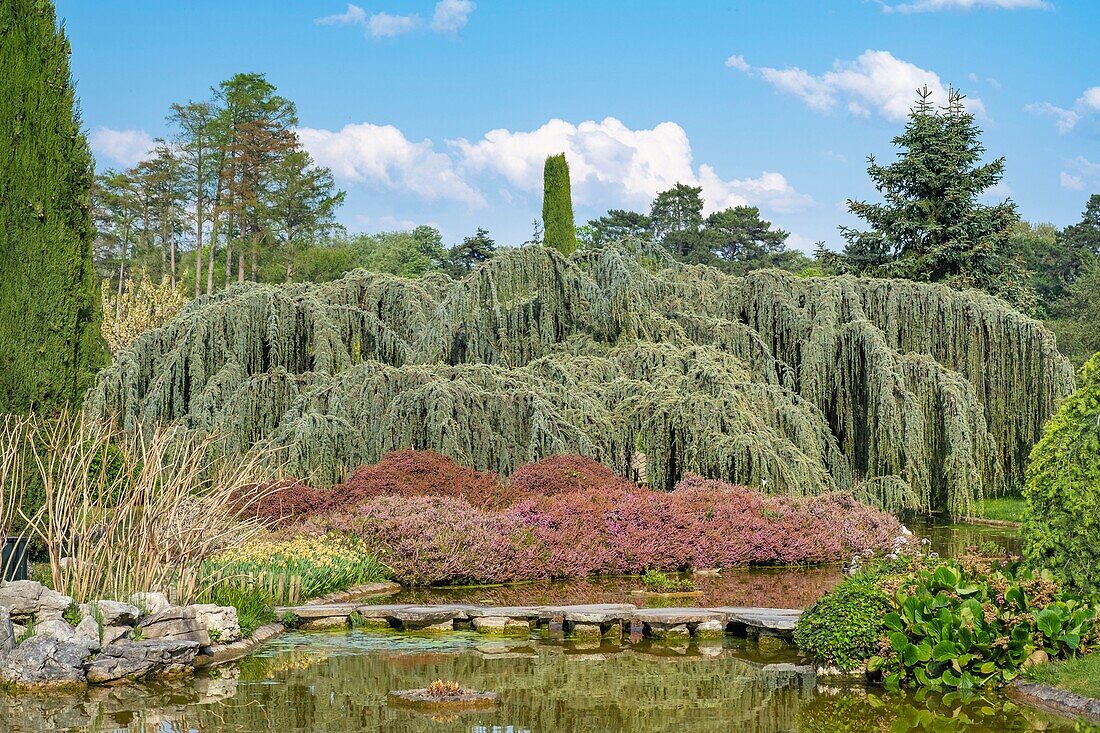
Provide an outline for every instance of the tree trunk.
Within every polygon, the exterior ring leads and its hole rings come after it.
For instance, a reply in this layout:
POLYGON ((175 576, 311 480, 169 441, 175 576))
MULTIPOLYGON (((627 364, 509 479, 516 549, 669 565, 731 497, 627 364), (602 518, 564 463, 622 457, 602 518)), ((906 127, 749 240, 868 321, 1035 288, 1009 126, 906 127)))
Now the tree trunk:
POLYGON ((213 289, 214 267, 215 253, 217 242, 217 237, 219 218, 219 207, 216 202, 215 204, 210 243, 211 251, 208 260, 207 275, 206 294, 211 296, 213 289))
POLYGON ((194 294, 197 298, 200 294, 201 275, 202 269, 203 235, 203 207, 201 193, 197 199, 196 206, 196 272, 194 294))
POLYGON ((245 280, 245 254, 242 252, 238 254, 238 282, 242 284, 245 280))

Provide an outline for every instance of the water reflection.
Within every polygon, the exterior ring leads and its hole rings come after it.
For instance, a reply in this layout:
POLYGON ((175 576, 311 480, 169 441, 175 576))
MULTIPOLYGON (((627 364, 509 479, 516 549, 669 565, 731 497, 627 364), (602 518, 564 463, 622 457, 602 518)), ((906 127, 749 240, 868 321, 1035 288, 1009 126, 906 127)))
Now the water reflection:
POLYGON ((350 632, 290 634, 271 643, 232 674, 218 679, 202 678, 171 688, 118 688, 65 696, 0 695, 0 730, 21 733, 52 731, 115 731, 119 733, 255 733, 395 731, 496 731, 564 732, 647 731, 852 732, 934 730, 977 732, 988 731, 1073 730, 1065 721, 1014 706, 998 694, 970 700, 888 695, 861 689, 819 689, 791 663, 799 661, 791 650, 764 652, 749 642, 731 639, 701 644, 582 645, 520 640, 492 640, 466 633, 433 636, 350 632), (470 687, 499 691, 501 700, 495 710, 436 716, 388 706, 387 690, 424 686, 436 678, 455 679, 470 687))

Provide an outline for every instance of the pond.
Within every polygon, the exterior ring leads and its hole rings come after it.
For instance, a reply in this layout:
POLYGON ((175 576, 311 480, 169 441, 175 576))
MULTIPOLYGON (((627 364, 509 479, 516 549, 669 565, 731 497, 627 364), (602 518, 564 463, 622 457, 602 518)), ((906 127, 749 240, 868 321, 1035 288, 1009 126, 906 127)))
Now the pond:
POLYGON ((817 687, 788 663, 799 661, 794 650, 762 651, 751 642, 736 639, 694 643, 579 644, 530 640, 487 640, 467 631, 439 636, 351 631, 286 634, 220 677, 201 676, 182 686, 100 689, 74 696, 0 696, 0 730, 15 733, 55 731, 156 733, 346 733, 368 731, 563 732, 651 731, 866 732, 922 730, 982 732, 1003 731, 1073 731, 1068 721, 1014 705, 998 693, 961 701, 932 696, 892 695, 876 690, 817 687), (496 709, 460 714, 429 714, 392 707, 387 701, 388 690, 422 687, 437 679, 454 679, 468 687, 499 692, 496 709))
MULTIPOLYGON (((619 731, 787 731, 880 733, 884 731, 1073 731, 1072 722, 1012 703, 1002 692, 967 698, 888 693, 878 689, 820 685, 793 668, 804 662, 793 647, 766 651, 747 639, 681 642, 585 643, 536 639, 494 639, 468 632, 432 635, 342 631, 289 633, 270 642, 240 664, 176 684, 100 688, 73 695, 0 695, 0 731, 14 733, 113 731, 117 733, 261 733, 381 731, 464 731, 471 733, 619 731), (386 702, 389 690, 422 687, 437 679, 453 679, 468 687, 499 692, 499 705, 491 711, 433 715, 392 707, 386 702)), ((727 569, 718 577, 697 577, 702 597, 675 600, 675 605, 745 605, 803 607, 841 579, 840 567, 727 569)), ((603 578, 492 587, 406 590, 386 601, 428 603, 455 601, 508 605, 623 601, 645 605, 629 592, 639 586, 638 578, 603 578)), ((992 541, 1013 553, 1019 548, 1012 528, 947 524, 910 519, 909 526, 943 554, 958 554, 971 545, 992 541)))

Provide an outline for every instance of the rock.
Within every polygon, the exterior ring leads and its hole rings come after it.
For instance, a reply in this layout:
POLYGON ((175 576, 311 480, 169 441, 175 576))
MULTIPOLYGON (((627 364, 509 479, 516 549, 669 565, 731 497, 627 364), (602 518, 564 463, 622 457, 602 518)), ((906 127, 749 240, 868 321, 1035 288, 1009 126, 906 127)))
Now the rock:
POLYGON ((38 621, 59 618, 73 602, 72 598, 52 590, 35 581, 23 580, 0 583, 0 605, 8 609, 13 621, 33 620, 38 621))
POLYGON ((194 641, 203 647, 211 645, 211 639, 207 631, 198 618, 195 610, 191 607, 170 606, 141 619, 138 626, 144 639, 167 639, 179 641, 194 641))
POLYGON ((129 626, 103 626, 101 632, 101 643, 102 647, 108 646, 122 639, 132 638, 133 628, 129 626))
POLYGON ((697 638, 704 639, 719 639, 725 636, 725 623, 720 620, 708 620, 698 624, 695 628, 693 635, 697 638))
POLYGON ((92 651, 83 644, 68 642, 47 634, 37 634, 22 643, 10 654, 0 670, 0 681, 19 687, 41 688, 60 687, 85 684, 87 677, 83 666, 92 651))
POLYGON ((212 640, 220 644, 232 643, 242 637, 236 608, 229 606, 219 606, 212 604, 198 604, 191 606, 195 611, 199 621, 209 633, 212 640))
POLYGON ((74 634, 76 638, 82 641, 86 641, 93 645, 95 650, 100 649, 101 639, 100 626, 94 618, 90 617, 84 617, 74 630, 74 634))
POLYGON ((27 627, 19 624, 13 623, 12 626, 14 637, 17 642, 25 635, 27 631, 27 627))
POLYGON ((337 628, 347 628, 350 620, 346 617, 334 616, 327 616, 310 619, 302 621, 298 627, 301 630, 325 630, 337 628))
POLYGON ((643 633, 647 637, 660 640, 682 640, 690 637, 690 631, 687 625, 682 623, 674 623, 648 622, 644 624, 644 629, 643 633))
POLYGON ((146 592, 144 593, 136 593, 131 596, 130 600, 133 605, 137 607, 142 615, 152 615, 168 609, 171 605, 167 598, 163 593, 153 592, 146 592))
POLYGON ((199 643, 195 641, 163 639, 148 639, 139 641, 120 641, 105 647, 87 666, 87 680, 92 683, 107 684, 123 680, 136 680, 149 677, 181 676, 192 672, 194 660, 199 648, 199 643))
POLYGON ((51 636, 62 641, 75 642, 75 632, 72 626, 62 619, 52 619, 35 625, 34 629, 35 635, 44 635, 51 636))
POLYGON ((16 647, 16 641, 17 635, 11 619, 10 613, 5 607, 0 607, 0 664, 4 663, 8 656, 16 647))
POLYGON ((86 604, 81 604, 82 615, 92 617, 104 626, 129 626, 137 622, 141 615, 140 609, 136 605, 115 601, 101 600, 86 604))
POLYGON ((1022 668, 1025 668, 1047 664, 1050 660, 1048 653, 1042 649, 1037 649, 1031 653, 1027 659, 1021 664, 1022 668))

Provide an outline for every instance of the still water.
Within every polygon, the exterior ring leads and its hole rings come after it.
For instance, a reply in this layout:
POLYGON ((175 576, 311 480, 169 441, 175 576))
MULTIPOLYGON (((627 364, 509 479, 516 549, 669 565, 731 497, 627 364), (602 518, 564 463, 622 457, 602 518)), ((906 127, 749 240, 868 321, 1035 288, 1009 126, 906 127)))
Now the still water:
POLYGON ((21 733, 52 731, 124 731, 128 733, 291 733, 346 733, 366 731, 424 731, 480 733, 658 731, 832 732, 937 731, 1072 731, 1073 724, 1014 704, 996 693, 963 701, 882 693, 874 690, 814 687, 805 677, 775 665, 796 660, 789 651, 766 654, 742 639, 696 644, 577 645, 561 642, 486 640, 468 632, 431 636, 342 631, 288 634, 267 645, 261 652, 219 678, 202 677, 175 688, 116 688, 69 696, 0 696, 0 730, 21 733), (386 697, 388 690, 422 687, 439 678, 458 680, 466 686, 500 693, 497 709, 457 714, 427 714, 389 706, 386 697))
MULTIPOLYGON (((347 733, 365 731, 500 733, 571 733, 617 731, 694 733, 703 731, 900 733, 904 731, 956 731, 968 733, 1075 730, 1072 722, 1018 705, 999 692, 963 699, 954 696, 890 694, 878 689, 817 685, 791 667, 803 661, 793 648, 765 651, 749 640, 733 639, 712 642, 588 644, 540 640, 492 640, 468 632, 434 635, 350 631, 291 633, 274 640, 239 665, 177 684, 92 689, 78 694, 17 695, 0 692, 0 733, 90 732, 141 733, 347 733), (499 692, 499 704, 491 711, 432 715, 389 706, 388 690, 422 687, 440 678, 457 680, 466 687, 499 692)), ((839 567, 743 569, 697 579, 704 595, 697 599, 677 599, 677 605, 758 605, 803 607, 841 579, 839 567)), ((395 600, 423 602, 468 601, 508 605, 626 600, 642 605, 629 591, 639 586, 636 578, 605 579, 480 588, 404 591, 395 600)), ((1013 529, 912 522, 908 525, 943 555, 958 555, 969 546, 993 542, 1011 552, 1019 549, 1013 529)))

